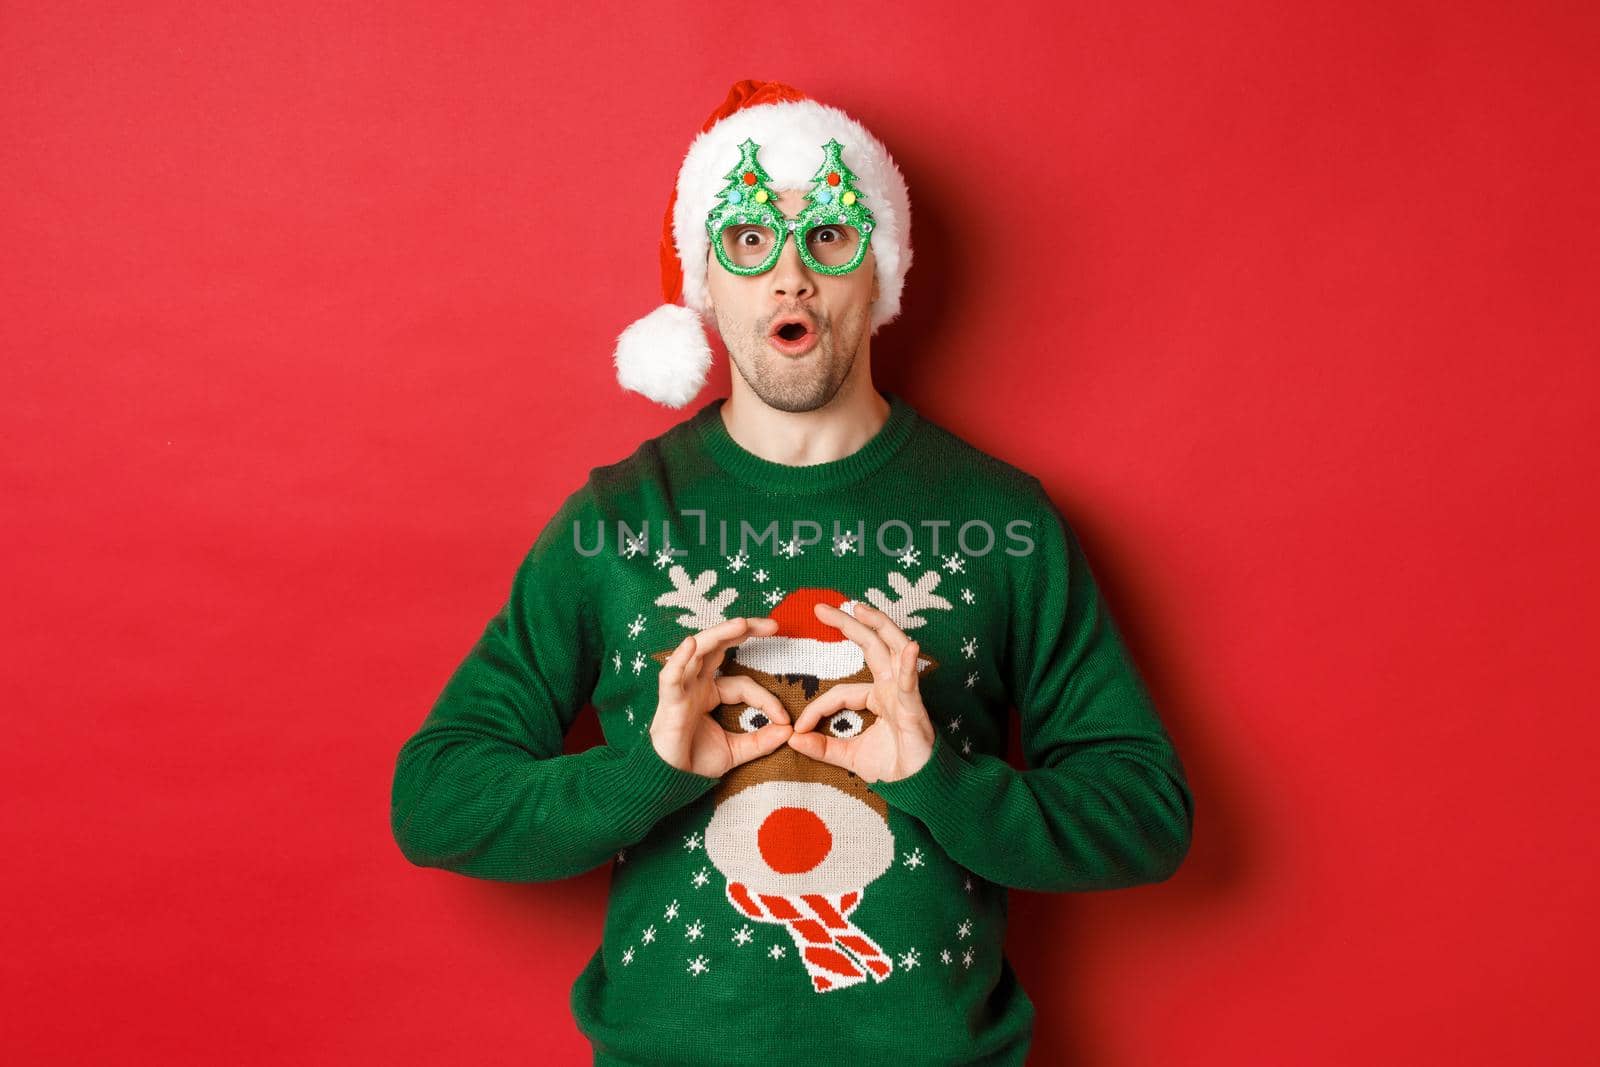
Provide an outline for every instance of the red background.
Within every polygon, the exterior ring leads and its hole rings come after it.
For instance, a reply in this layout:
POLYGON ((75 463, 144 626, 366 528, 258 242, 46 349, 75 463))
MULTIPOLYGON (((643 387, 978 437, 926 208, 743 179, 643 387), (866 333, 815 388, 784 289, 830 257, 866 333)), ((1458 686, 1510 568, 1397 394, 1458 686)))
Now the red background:
MULTIPOLYGON (((0 20, 0 324, 7 591, 0 1015, 9 1062, 89 1062, 131 1049, 154 1063, 585 1062, 566 991, 598 942, 609 872, 543 885, 497 885, 408 866, 388 834, 393 758, 508 590, 513 569, 543 523, 586 472, 685 417, 616 388, 609 359, 615 334, 658 301, 654 240, 682 152, 733 79, 777 77, 857 115, 893 148, 912 186, 917 252, 902 318, 874 341, 878 381, 979 446, 1039 475, 1079 530, 1189 770, 1199 809, 1191 857, 1170 882, 1116 893, 1014 896, 1009 952, 1041 1010, 1034 1063, 1570 1062, 1591 1053, 1596 881, 1596 544, 1597 21, 1592 4, 1384 3, 767 7, 690 3, 642 13, 624 6, 8 3, 0 20)), ((728 385, 722 359, 697 407, 728 385)), ((589 712, 571 748, 599 739, 589 712)))

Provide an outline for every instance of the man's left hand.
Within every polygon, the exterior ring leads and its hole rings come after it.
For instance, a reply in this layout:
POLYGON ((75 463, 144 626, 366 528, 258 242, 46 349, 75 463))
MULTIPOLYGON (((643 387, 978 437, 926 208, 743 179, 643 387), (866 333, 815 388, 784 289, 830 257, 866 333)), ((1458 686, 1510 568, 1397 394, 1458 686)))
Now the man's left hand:
POLYGON ((920 695, 917 662, 919 645, 905 634, 888 615, 860 601, 854 605, 855 617, 829 604, 817 603, 814 610, 818 618, 840 630, 863 650, 874 681, 837 684, 815 698, 798 715, 787 743, 803 754, 853 772, 865 782, 892 781, 909 776, 924 766, 931 754, 935 730, 920 695), (859 735, 841 739, 813 729, 824 717, 847 708, 872 711, 877 719, 859 735))

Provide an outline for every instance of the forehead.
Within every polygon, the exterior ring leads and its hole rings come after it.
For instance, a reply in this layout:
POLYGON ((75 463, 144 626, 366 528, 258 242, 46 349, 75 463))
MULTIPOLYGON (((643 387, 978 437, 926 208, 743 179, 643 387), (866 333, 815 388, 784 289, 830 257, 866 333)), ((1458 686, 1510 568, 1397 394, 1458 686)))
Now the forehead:
POLYGON ((787 217, 797 217, 806 207, 805 197, 807 191, 799 188, 775 189, 777 196, 775 203, 787 217))

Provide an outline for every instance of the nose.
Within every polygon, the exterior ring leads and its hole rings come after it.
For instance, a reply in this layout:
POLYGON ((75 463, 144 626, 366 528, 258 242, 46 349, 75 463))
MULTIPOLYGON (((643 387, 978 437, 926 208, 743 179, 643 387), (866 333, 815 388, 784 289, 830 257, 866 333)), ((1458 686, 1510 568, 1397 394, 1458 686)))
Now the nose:
POLYGON ((793 300, 803 299, 815 294, 815 280, 798 253, 799 234, 791 232, 781 252, 779 260, 772 273, 773 291, 775 295, 793 300))
POLYGON ((757 832, 757 844, 763 858, 774 871, 787 874, 805 872, 814 868, 824 860, 831 850, 832 838, 823 820, 814 812, 797 807, 781 807, 767 815, 757 832))

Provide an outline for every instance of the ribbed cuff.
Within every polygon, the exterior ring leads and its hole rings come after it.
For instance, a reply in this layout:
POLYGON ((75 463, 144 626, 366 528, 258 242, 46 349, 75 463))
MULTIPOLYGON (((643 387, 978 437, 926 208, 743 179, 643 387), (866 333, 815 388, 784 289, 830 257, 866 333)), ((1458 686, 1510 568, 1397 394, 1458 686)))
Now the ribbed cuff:
POLYGON ((899 780, 868 783, 868 788, 880 795, 890 804, 917 818, 934 831, 943 824, 954 821, 959 823, 966 818, 962 803, 962 787, 973 767, 946 738, 944 734, 936 732, 932 750, 928 761, 913 774, 899 780))
POLYGON ((643 836, 662 818, 702 795, 721 780, 678 768, 661 758, 648 735, 642 735, 622 759, 610 765, 603 795, 612 798, 618 823, 628 833, 643 836))

